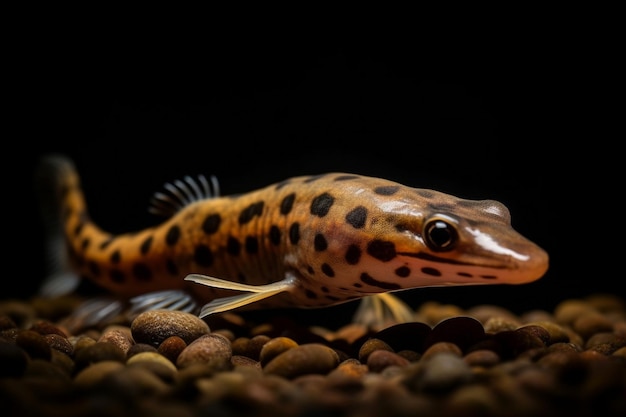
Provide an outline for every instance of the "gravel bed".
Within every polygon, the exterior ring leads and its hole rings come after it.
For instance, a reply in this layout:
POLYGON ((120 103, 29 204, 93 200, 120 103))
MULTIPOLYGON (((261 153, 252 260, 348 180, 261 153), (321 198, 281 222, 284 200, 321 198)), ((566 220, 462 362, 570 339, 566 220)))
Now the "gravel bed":
POLYGON ((130 322, 121 318, 114 323, 70 331, 65 320, 82 299, 75 297, 0 301, 0 404, 2 416, 179 416, 406 416, 626 416, 626 301, 614 295, 598 294, 584 298, 562 300, 553 311, 534 310, 518 315, 498 305, 481 305, 466 309, 430 301, 419 306, 412 322, 369 328, 353 323, 336 328, 302 324, 284 313, 268 319, 243 314, 225 313, 202 320, 191 314, 172 311, 153 311, 142 313, 130 322))

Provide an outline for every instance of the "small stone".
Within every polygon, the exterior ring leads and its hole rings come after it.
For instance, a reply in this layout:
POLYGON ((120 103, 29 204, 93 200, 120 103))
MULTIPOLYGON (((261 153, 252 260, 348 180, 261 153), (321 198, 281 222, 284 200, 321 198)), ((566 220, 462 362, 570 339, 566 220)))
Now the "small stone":
POLYGON ((395 351, 387 344, 387 343, 379 339, 375 338, 371 338, 364 342, 359 350, 358 354, 358 358, 361 363, 367 363, 369 355, 375 351, 379 350, 383 350, 391 352, 395 351))
POLYGON ((270 361, 264 368, 264 373, 281 376, 290 379, 307 374, 326 374, 336 367, 339 362, 339 358, 336 352, 332 349, 324 345, 315 343, 308 343, 290 349, 280 354, 270 361))
POLYGON ((170 336, 161 343, 158 348, 158 352, 164 356, 168 359, 173 363, 176 363, 177 359, 180 354, 187 346, 184 340, 178 336, 170 336))
POLYGON ((127 333, 119 329, 111 329, 103 331, 103 333, 97 341, 101 343, 110 343, 118 347, 126 354, 130 348, 134 343, 129 337, 127 333))
POLYGON ((597 312, 589 312, 585 314, 582 314, 573 321, 572 328, 574 331, 581 335, 583 339, 587 339, 596 333, 612 331, 613 326, 611 321, 603 315, 597 312))
POLYGON ((471 380, 472 373, 469 367, 462 358, 451 352, 440 352, 423 362, 424 367, 422 376, 417 382, 418 387, 424 391, 433 392, 439 392, 448 391, 471 380))
POLYGON ((231 363, 232 351, 230 341, 223 336, 218 334, 206 334, 196 339, 187 346, 178 356, 176 364, 179 368, 184 368, 196 363, 202 363, 207 365, 216 370, 226 370, 232 367, 231 363))
POLYGON ((23 349, 32 358, 39 358, 47 360, 50 360, 51 356, 51 349, 46 340, 42 335, 35 331, 31 330, 22 330, 17 335, 16 340, 16 344, 23 349))
POLYGON ((234 368, 241 367, 251 367, 260 370, 262 369, 261 363, 258 361, 246 356, 238 355, 233 355, 231 358, 231 363, 234 368))
POLYGON ((135 318, 131 324, 132 337, 136 343, 145 343, 157 347, 166 339, 171 336, 179 336, 188 344, 202 336, 210 332, 209 326, 203 320, 192 314, 180 311, 166 310, 150 310, 140 314, 135 318))
POLYGON ((424 352, 422 356, 422 360, 428 359, 443 352, 452 354, 459 357, 463 355, 462 351, 456 344, 448 342, 439 342, 432 345, 424 352))
POLYGON ((159 353, 153 352, 143 352, 141 353, 137 353, 127 360, 126 365, 133 364, 144 362, 154 362, 159 363, 165 366, 173 371, 177 370, 176 366, 168 359, 159 353))
POLYGON ((50 322, 42 320, 37 320, 39 321, 34 322, 30 329, 30 330, 35 331, 41 335, 54 334, 64 337, 68 336, 60 329, 57 326, 50 322))
POLYGON ((561 302, 554 308, 554 316, 556 321, 561 324, 570 325, 580 316, 587 313, 595 311, 589 302, 577 299, 569 299, 561 302))
POLYGON ((463 358, 466 363, 470 366, 478 366, 482 367, 487 368, 491 367, 499 363, 501 359, 497 353, 493 351, 484 349, 485 350, 476 350, 469 353, 463 358))
POLYGON ((135 343, 130 347, 126 353, 127 359, 135 355, 136 354, 143 352, 158 352, 157 348, 154 347, 154 346, 143 343, 135 343))
POLYGON ((117 361, 121 363, 125 362, 127 354, 115 345, 108 343, 97 342, 93 344, 77 351, 75 355, 75 363, 78 371, 95 363, 106 361, 117 361))
POLYGON ((72 356, 74 352, 74 347, 71 343, 65 336, 61 336, 57 334, 47 334, 43 336, 45 340, 52 349, 55 349, 69 356, 72 356))
POLYGON ((293 339, 286 337, 275 337, 264 344, 259 354, 259 360, 262 366, 264 366, 277 356, 282 353, 290 349, 299 346, 293 339))
POLYGON ((367 365, 371 372, 379 373, 386 369, 387 367, 392 366, 403 367, 407 366, 410 362, 406 359, 392 351, 384 350, 379 349, 372 352, 368 356, 367 361, 367 365))
POLYGON ((94 386, 103 379, 108 374, 124 368, 124 366, 121 362, 117 361, 105 360, 91 365, 80 371, 74 378, 74 385, 79 388, 84 390, 92 388, 94 386))

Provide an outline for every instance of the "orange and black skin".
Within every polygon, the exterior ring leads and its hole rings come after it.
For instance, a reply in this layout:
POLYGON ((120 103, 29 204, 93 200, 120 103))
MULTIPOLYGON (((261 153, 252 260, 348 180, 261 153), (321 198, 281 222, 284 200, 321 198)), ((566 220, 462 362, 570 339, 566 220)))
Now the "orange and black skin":
POLYGON ((113 235, 102 230, 90 219, 78 176, 71 161, 61 155, 44 158, 43 167, 61 216, 62 229, 72 267, 75 272, 121 298, 125 298, 165 289, 187 289, 200 303, 237 293, 183 280, 188 274, 197 273, 254 286, 268 284, 293 276, 294 284, 289 290, 260 301, 250 307, 322 307, 373 294, 427 286, 527 283, 540 278, 548 269, 548 254, 511 228, 509 211, 501 203, 490 200, 466 200, 432 190, 413 188, 385 179, 342 173, 295 177, 243 195, 207 198, 186 205, 163 223, 135 233, 113 235))

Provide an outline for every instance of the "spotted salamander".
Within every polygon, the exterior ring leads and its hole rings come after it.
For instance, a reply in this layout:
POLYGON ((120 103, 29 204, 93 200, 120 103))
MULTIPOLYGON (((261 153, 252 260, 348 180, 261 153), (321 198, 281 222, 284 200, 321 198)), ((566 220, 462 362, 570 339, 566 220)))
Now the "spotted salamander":
POLYGON ((136 232, 114 235, 102 230, 90 219, 77 172, 71 160, 61 155, 43 157, 40 173, 48 193, 42 206, 50 232, 50 247, 59 266, 43 287, 49 293, 62 292, 74 287, 69 276, 84 277, 121 298, 133 298, 141 305, 182 307, 186 296, 203 305, 201 316, 242 307, 253 308, 291 307, 308 308, 328 306, 377 294, 393 309, 399 305, 390 292, 428 286, 529 283, 542 277, 548 269, 548 253, 512 229, 508 209, 498 201, 463 199, 429 189, 413 188, 385 179, 346 173, 333 173, 295 177, 237 196, 220 196, 217 182, 202 177, 167 183, 164 192, 156 193, 152 207, 154 212, 170 215, 162 224, 136 232))

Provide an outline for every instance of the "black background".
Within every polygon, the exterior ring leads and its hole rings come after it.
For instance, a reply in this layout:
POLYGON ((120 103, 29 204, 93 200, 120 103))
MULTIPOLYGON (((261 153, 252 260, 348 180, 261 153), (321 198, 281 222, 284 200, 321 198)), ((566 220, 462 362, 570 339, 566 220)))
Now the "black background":
POLYGON ((618 268, 623 231, 614 199, 618 187, 620 150, 606 146, 621 135, 600 132, 615 116, 615 111, 601 109, 614 94, 616 79, 606 56, 581 38, 553 36, 530 39, 522 35, 500 40, 493 34, 479 40, 460 37, 444 43, 414 36, 387 39, 355 37, 330 42, 293 40, 283 43, 250 37, 235 43, 200 35, 191 46, 181 39, 139 37, 111 44, 106 37, 84 40, 77 32, 56 36, 36 36, 13 63, 15 95, 10 115, 19 128, 6 138, 14 147, 5 149, 7 182, 18 189, 4 196, 8 232, 5 264, 12 265, 5 296, 26 298, 35 293, 43 274, 43 238, 31 178, 38 156, 59 151, 73 158, 80 173, 93 220, 110 232, 133 231, 159 222, 147 212, 148 200, 164 183, 187 175, 214 174, 219 178, 223 194, 240 193, 296 175, 343 171, 388 178, 415 187, 433 188, 466 198, 499 200, 510 208, 514 228, 547 250, 551 258, 550 271, 540 280, 528 285, 420 289, 402 294, 415 305, 430 299, 467 307, 481 303, 497 304, 519 311, 553 307, 567 297, 581 297, 598 292, 619 293, 623 272, 618 268))

